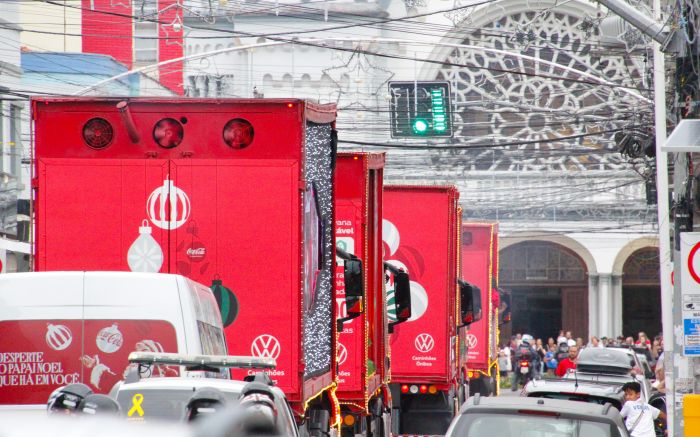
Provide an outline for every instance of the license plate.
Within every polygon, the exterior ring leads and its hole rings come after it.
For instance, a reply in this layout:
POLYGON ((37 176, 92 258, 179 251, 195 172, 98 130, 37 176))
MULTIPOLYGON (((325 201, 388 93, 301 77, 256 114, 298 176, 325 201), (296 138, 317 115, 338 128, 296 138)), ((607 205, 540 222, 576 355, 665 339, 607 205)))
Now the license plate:
POLYGON ((523 373, 524 374, 529 372, 529 368, 527 367, 522 367, 521 369, 521 373, 523 373))

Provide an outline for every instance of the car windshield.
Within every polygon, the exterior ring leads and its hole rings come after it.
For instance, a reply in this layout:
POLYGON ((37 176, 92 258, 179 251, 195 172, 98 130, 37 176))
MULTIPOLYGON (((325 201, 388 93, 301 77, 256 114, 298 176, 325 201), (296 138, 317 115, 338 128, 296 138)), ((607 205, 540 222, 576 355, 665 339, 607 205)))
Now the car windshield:
POLYGON ((459 417, 448 435, 456 437, 586 437, 620 437, 620 433, 613 425, 600 422, 570 419, 556 416, 541 416, 530 414, 463 414, 459 417))
MULTIPOLYGON (((128 419, 149 421, 156 420, 179 421, 184 418, 185 410, 188 402, 194 391, 192 387, 177 389, 143 389, 139 390, 125 389, 120 390, 117 396, 117 400, 123 413, 126 414, 128 419)), ((240 393, 232 391, 221 391, 229 402, 235 402, 238 398, 240 393)))

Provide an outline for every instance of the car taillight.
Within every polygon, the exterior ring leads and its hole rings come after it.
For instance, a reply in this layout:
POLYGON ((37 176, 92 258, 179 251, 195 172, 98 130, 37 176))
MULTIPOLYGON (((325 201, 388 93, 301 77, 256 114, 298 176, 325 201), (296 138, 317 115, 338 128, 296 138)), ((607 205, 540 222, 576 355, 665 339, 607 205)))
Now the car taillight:
POLYGON ((83 128, 83 138, 88 146, 94 149, 102 149, 108 146, 113 139, 114 133, 112 125, 106 120, 102 118, 93 118, 86 122, 83 128))
POLYGON ((180 122, 172 118, 164 118, 157 122, 153 131, 153 138, 160 147, 167 148, 172 148, 177 146, 182 142, 184 135, 184 128, 180 122))
POLYGON ((244 119, 233 119, 228 121, 224 127, 223 134, 223 141, 229 146, 235 149, 242 149, 249 146, 253 142, 254 136, 254 130, 252 124, 248 121, 244 119))
POLYGON ((521 367, 528 367, 529 365, 528 361, 521 361, 520 364, 521 367))

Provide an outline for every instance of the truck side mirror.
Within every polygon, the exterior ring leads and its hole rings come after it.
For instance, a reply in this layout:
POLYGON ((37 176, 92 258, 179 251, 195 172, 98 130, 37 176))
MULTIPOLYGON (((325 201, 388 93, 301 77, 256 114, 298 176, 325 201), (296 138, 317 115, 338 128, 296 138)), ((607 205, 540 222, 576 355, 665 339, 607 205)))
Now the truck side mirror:
POLYGON ((481 319, 482 317, 482 313, 481 290, 474 285, 462 280, 458 280, 460 292, 460 320, 457 326, 467 326, 481 319))
POLYGON ((388 273, 393 276, 394 284, 394 312, 396 321, 388 323, 389 334, 393 332, 393 327, 410 319, 411 315, 411 302, 410 281, 408 273, 386 263, 385 264, 385 268, 388 273))
POLYGON ((339 248, 336 248, 337 256, 344 261, 345 300, 347 316, 342 318, 337 319, 337 330, 342 332, 344 322, 351 320, 362 315, 364 308, 364 299, 365 295, 363 275, 363 266, 362 261, 355 256, 339 248))
POLYGON ((362 260, 356 259, 349 259, 344 261, 345 298, 348 316, 356 317, 362 314, 363 310, 364 290, 362 260))
POLYGON ((500 300, 499 311, 501 316, 501 320, 499 321, 499 325, 502 325, 511 321, 511 293, 498 289, 499 293, 500 300))

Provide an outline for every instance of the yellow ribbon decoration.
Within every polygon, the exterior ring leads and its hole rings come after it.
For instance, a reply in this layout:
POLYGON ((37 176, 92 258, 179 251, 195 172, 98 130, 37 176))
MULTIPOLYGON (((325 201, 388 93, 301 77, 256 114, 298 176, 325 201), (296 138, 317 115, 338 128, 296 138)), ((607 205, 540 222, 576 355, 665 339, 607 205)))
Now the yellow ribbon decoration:
POLYGON ((141 394, 135 394, 132 398, 132 408, 127 412, 128 417, 130 417, 135 413, 136 413, 141 417, 145 416, 144 415, 144 411, 141 406, 141 405, 143 401, 143 395, 141 394))

